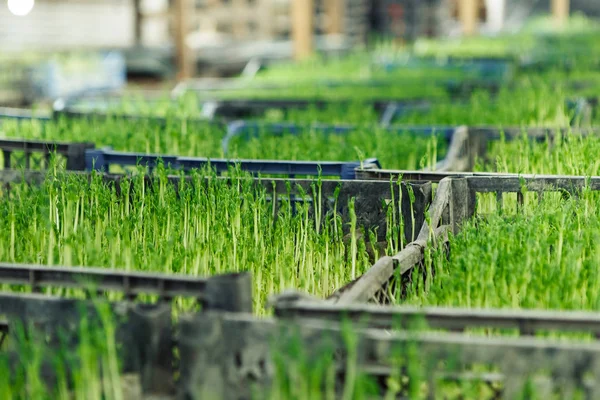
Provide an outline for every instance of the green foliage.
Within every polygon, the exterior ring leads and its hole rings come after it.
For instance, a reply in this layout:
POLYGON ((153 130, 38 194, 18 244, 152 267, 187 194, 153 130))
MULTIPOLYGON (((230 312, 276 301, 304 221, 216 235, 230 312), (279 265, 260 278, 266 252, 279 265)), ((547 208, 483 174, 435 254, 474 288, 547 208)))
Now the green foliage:
MULTIPOLYGON (((600 195, 590 190, 585 190, 574 197, 560 193, 545 193, 540 204, 535 193, 525 193, 525 206, 522 213, 515 214, 516 198, 505 198, 503 210, 498 212, 495 206, 482 195, 479 199, 479 218, 469 223, 452 241, 450 258, 447 262, 442 254, 435 254, 436 277, 429 288, 419 279, 414 282, 411 291, 410 301, 419 304, 474 307, 549 308, 600 310, 600 280, 597 275, 598 253, 596 249, 600 230, 598 210, 600 195)), ((492 147, 490 161, 482 165, 479 170, 496 170, 501 172, 595 176, 599 174, 600 164, 596 161, 600 143, 596 136, 584 137, 569 135, 551 141, 537 142, 524 137, 515 141, 499 141, 492 147)))
MULTIPOLYGON (((105 183, 97 175, 89 183, 85 177, 50 175, 41 187, 17 185, 0 198, 0 259, 11 262, 74 266, 79 265, 204 276, 230 272, 251 271, 255 285, 255 309, 262 313, 268 295, 290 288, 297 288, 324 298, 355 275, 362 274, 370 265, 363 240, 354 238, 352 247, 346 248, 338 215, 326 215, 318 225, 310 214, 308 205, 297 204, 294 209, 289 201, 283 203, 275 215, 268 191, 254 187, 247 176, 233 172, 233 184, 213 177, 206 180, 197 173, 192 184, 181 183, 178 187, 166 181, 166 171, 162 171, 152 182, 153 190, 147 187, 141 176, 125 180, 121 185, 122 194, 118 196, 114 187, 105 183)), ((313 196, 317 199, 320 194, 318 186, 313 196)))
MULTIPOLYGON (((99 178, 66 177, 57 167, 39 188, 19 184, 0 192, 0 261, 72 266, 77 265, 205 276, 239 270, 253 273, 255 311, 264 314, 267 297, 292 287, 322 298, 366 271, 370 264, 365 237, 375 242, 375 232, 358 232, 353 198, 349 202, 350 220, 344 227, 341 217, 284 201, 275 213, 269 191, 252 186, 245 175, 231 170, 232 185, 203 170, 193 175, 194 184, 171 185, 162 167, 152 179, 152 190, 135 174, 121 185, 122 195, 99 178)), ((446 146, 439 137, 421 138, 404 133, 390 134, 377 127, 378 114, 363 104, 365 100, 430 98, 432 109, 401 116, 394 122, 425 125, 568 126, 573 116, 564 101, 580 95, 596 94, 600 50, 596 25, 577 17, 558 35, 548 31, 548 21, 537 21, 524 33, 513 36, 452 41, 421 41, 412 48, 413 54, 441 57, 490 56, 532 60, 534 67, 519 71, 512 82, 504 82, 494 95, 478 90, 460 100, 450 99, 444 84, 473 78, 461 68, 444 69, 434 63, 402 64, 410 52, 384 43, 374 51, 377 58, 401 61, 399 69, 387 70, 372 62, 372 54, 358 53, 346 58, 315 58, 304 63, 276 66, 261 73, 248 88, 218 93, 221 98, 311 98, 351 100, 348 105, 283 112, 271 109, 263 119, 268 122, 356 124, 358 129, 346 135, 324 135, 308 130, 301 135, 261 133, 251 139, 237 138, 230 143, 230 158, 353 160, 377 157, 384 168, 411 169, 434 165, 445 154, 446 146), (552 66, 536 71, 536 61, 552 66), (261 85, 272 85, 272 89, 257 89, 261 85)), ((452 240, 449 259, 442 250, 428 250, 425 255, 425 271, 415 271, 404 298, 390 286, 390 297, 413 304, 477 307, 600 309, 599 241, 599 195, 585 189, 577 198, 548 193, 538 205, 535 193, 526 193, 523 213, 515 214, 516 199, 507 198, 501 211, 492 199, 480 195, 478 215, 452 240)), ((221 141, 225 134, 224 128, 186 119, 200 117, 199 97, 188 94, 174 103, 167 97, 150 102, 135 97, 109 105, 111 113, 166 117, 165 126, 150 121, 98 120, 60 120, 47 123, 2 121, 2 137, 67 141, 86 141, 124 151, 222 158, 221 141)), ((103 329, 94 329, 84 320, 81 327, 83 339, 77 351, 68 351, 54 359, 61 382, 54 394, 47 391, 38 375, 47 350, 42 344, 22 341, 23 368, 11 372, 7 358, 0 356, 0 398, 124 398, 114 342, 114 327, 105 319, 103 329), (64 367, 68 362, 82 366, 73 377, 66 377, 64 367)), ((526 138, 492 143, 488 159, 480 161, 478 170, 546 174, 599 175, 600 139, 568 135, 551 142, 533 142, 526 138)), ((333 351, 323 348, 319 358, 309 360, 298 342, 274 353, 276 372, 271 398, 335 398, 333 351)), ((399 395, 418 398, 427 396, 426 367, 419 363, 417 350, 409 346, 389 353, 399 372, 390 378, 387 399, 399 395)), ((357 367, 356 338, 350 328, 345 334, 347 383, 340 391, 347 399, 367 398, 375 392, 357 367)), ((374 250, 377 256, 396 253, 406 244, 402 234, 405 224, 398 209, 387 208, 388 247, 374 250)), ((444 384, 444 398, 484 398, 491 395, 482 384, 444 384)), ((308 194, 321 204, 320 179, 308 194)), ((190 305, 178 301, 177 310, 188 310, 190 305)), ((97 105, 83 103, 80 109, 94 109, 97 105)))

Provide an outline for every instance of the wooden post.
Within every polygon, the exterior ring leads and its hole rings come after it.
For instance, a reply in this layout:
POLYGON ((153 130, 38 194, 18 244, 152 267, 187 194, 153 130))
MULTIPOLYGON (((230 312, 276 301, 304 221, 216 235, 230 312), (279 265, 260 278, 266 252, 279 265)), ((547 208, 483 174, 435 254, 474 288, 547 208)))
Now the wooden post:
POLYGON ((194 1, 192 0, 175 0, 175 36, 177 55, 178 79, 180 80, 193 77, 195 70, 195 58, 193 53, 187 44, 186 38, 190 31, 190 21, 195 12, 194 1))
POLYGON ((275 16, 273 7, 274 7, 272 0, 258 0, 258 7, 260 13, 261 13, 258 19, 259 25, 260 37, 267 39, 272 38, 275 30, 275 16))
POLYGON ((478 8, 479 2, 476 0, 459 0, 459 16, 463 30, 463 35, 470 36, 476 33, 477 28, 478 14, 478 8))
POLYGON ((252 284, 251 275, 247 273, 237 273, 239 274, 217 275, 209 278, 206 285, 206 292, 202 300, 203 310, 221 311, 230 312, 252 313, 252 308, 253 304, 252 297, 252 284))
POLYGON ((570 10, 570 0, 552 0, 551 8, 552 6, 552 13, 556 22, 560 25, 564 24, 569 16, 570 10))
POLYGON ((292 0, 291 5, 292 33, 293 40, 294 58, 297 60, 301 60, 310 56, 313 50, 313 17, 314 11, 313 4, 313 0, 292 0))
POLYGON ((499 32, 502 30, 504 23, 506 4, 506 0, 486 0, 485 3, 487 18, 487 24, 489 28, 491 28, 493 32, 499 32))
POLYGON ((339 34, 343 33, 344 26, 345 4, 345 0, 327 0, 325 4, 328 23, 327 28, 327 34, 339 34))
POLYGON ((234 36, 239 39, 242 39, 247 36, 248 30, 248 22, 252 17, 248 15, 249 7, 247 0, 232 0, 231 4, 232 10, 231 16, 233 17, 232 28, 232 32, 234 36))
POLYGON ((142 43, 142 22, 143 18, 141 10, 141 0, 134 0, 134 37, 136 46, 140 46, 142 43))

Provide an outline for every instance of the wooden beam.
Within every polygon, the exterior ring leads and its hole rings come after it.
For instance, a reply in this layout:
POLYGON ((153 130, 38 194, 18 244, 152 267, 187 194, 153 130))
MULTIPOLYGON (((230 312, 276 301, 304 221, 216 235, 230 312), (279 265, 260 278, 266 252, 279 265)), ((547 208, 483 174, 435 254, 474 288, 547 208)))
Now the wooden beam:
POLYGON ((293 41, 294 57, 297 60, 305 59, 311 55, 313 50, 313 19, 314 13, 313 0, 293 0, 291 4, 292 32, 293 41))
POLYGON ((327 0, 325 3, 328 24, 327 27, 327 34, 339 34, 343 33, 344 26, 345 4, 345 0, 327 0))
POLYGON ((134 0, 134 31, 135 45, 139 47, 142 43, 142 28, 143 16, 141 10, 141 0, 134 0))
POLYGON ((232 32, 235 38, 241 39, 247 36, 248 32, 248 25, 249 19, 248 12, 250 7, 249 6, 247 0, 232 0, 231 4, 232 6, 232 32))
POLYGON ((190 31, 190 21, 195 13, 194 0, 175 0, 175 37, 177 54, 178 80, 187 79, 193 77, 195 73, 195 58, 193 53, 187 44, 186 38, 190 31))
POLYGON ((272 0, 258 0, 258 6, 262 16, 262 18, 259 18, 259 31, 260 37, 267 39, 272 38, 275 30, 275 20, 274 5, 272 0))
POLYGON ((488 25, 494 32, 498 32, 502 30, 504 24, 506 5, 506 0, 486 0, 484 5, 486 8, 486 21, 488 25))
POLYGON ((463 35, 470 36, 475 34, 477 30, 478 14, 479 1, 475 0, 459 0, 459 17, 462 27, 463 35))
POLYGON ((570 0, 551 0, 552 13, 556 22, 560 25, 564 24, 569 17, 570 9, 570 0))

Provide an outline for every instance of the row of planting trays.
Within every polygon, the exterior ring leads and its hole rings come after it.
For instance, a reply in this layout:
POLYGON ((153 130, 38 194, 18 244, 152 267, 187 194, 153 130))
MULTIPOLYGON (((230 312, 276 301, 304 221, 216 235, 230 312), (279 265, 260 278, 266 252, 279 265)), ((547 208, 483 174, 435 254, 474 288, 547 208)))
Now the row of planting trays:
MULTIPOLYGON (((399 55, 389 54, 365 59, 360 62, 371 67, 390 74, 391 79, 402 75, 402 71, 428 70, 440 76, 436 83, 446 88, 450 95, 466 94, 477 88, 493 90, 511 81, 517 71, 534 68, 538 70, 560 67, 568 69, 575 68, 582 62, 592 65, 598 61, 592 50, 595 38, 592 33, 583 35, 559 36, 545 35, 535 38, 537 44, 525 52, 512 50, 503 55, 495 57, 483 57, 479 55, 457 55, 445 57, 434 57, 410 53, 399 55)), ((68 54, 50 57, 43 54, 32 54, 21 57, 23 61, 12 55, 5 59, 0 59, 0 94, 5 93, 13 102, 30 104, 38 100, 56 99, 60 97, 77 95, 87 91, 117 90, 125 86, 126 63, 122 54, 116 51, 80 55, 68 54)), ((204 91, 227 89, 257 89, 274 88, 272 83, 252 78, 256 72, 264 67, 258 59, 252 59, 245 69, 245 76, 252 79, 228 79, 199 82, 194 80, 181 83, 173 92, 180 93, 189 89, 200 89, 204 91)), ((348 82, 337 80, 323 80, 318 84, 324 87, 349 86, 348 82)), ((388 85, 389 79, 353 83, 359 87, 388 85)), ((429 83, 433 76, 428 76, 429 83)))
MULTIPOLYGON (((113 332, 122 372, 136 377, 144 396, 156 395, 185 399, 266 397, 270 390, 298 382, 294 371, 312 371, 315 388, 328 390, 335 396, 347 396, 356 381, 368 381, 376 396, 406 397, 420 395, 435 399, 450 390, 466 396, 467 386, 484 387, 490 397, 514 398, 533 388, 540 394, 570 398, 575 394, 591 399, 599 397, 600 346, 594 339, 600 332, 600 317, 597 313, 445 308, 421 308, 385 305, 402 296, 402 289, 415 271, 425 271, 430 248, 446 248, 452 252, 450 237, 459 233, 465 223, 478 215, 478 195, 493 192, 499 203, 510 194, 516 195, 517 213, 525 209, 525 193, 547 194, 555 192, 574 197, 583 190, 600 191, 599 177, 545 176, 471 172, 473 159, 485 156, 488 142, 500 138, 500 130, 488 128, 455 129, 446 159, 437 171, 384 171, 374 162, 353 167, 353 180, 322 180, 320 196, 306 195, 316 179, 220 177, 236 185, 236 179, 251 179, 254 185, 272 190, 278 199, 293 197, 298 201, 324 201, 323 210, 336 206, 345 223, 351 218, 344 201, 328 202, 335 195, 356 199, 355 219, 366 228, 380 227, 384 238, 386 209, 391 206, 404 214, 403 236, 406 244, 396 255, 380 257, 367 272, 339 288, 324 300, 295 291, 280 293, 272 299, 273 317, 252 316, 253 293, 250 274, 242 273, 199 278, 187 276, 140 273, 104 269, 0 264, 0 283, 21 290, 0 292, 0 313, 6 320, 0 323, 3 340, 1 357, 17 377, 22 364, 24 341, 42 333, 47 350, 39 361, 43 379, 50 387, 60 380, 54 362, 83 341, 79 324, 84 314, 89 325, 101 328, 109 316, 115 321, 113 332), (590 333, 593 339, 568 341, 535 336, 547 331, 590 333), (180 311, 173 304, 184 298, 198 301, 201 311, 180 311), (43 293, 48 287, 77 290, 77 297, 43 293), (511 330, 519 335, 473 334, 473 329, 511 330), (119 292, 121 301, 107 301, 104 293, 119 292)), ((18 183, 41 184, 49 176, 47 171, 3 169, 0 177, 6 191, 18 183)), ((68 171, 63 174, 97 177, 112 185, 131 184, 126 175, 84 171, 68 171)), ((23 141, 20 148, 30 152, 61 152, 65 145, 23 141)), ((537 140, 551 140, 565 133, 555 129, 529 129, 526 133, 537 140)), ((204 181, 181 175, 169 177, 169 183, 177 187, 181 179, 202 187, 204 181)), ((507 140, 522 134, 522 129, 504 129, 507 140)), ((64 363, 62 373, 71 376, 78 366, 64 363)), ((146 176, 147 190, 154 190, 152 176, 146 176)), ((18 142, 1 143, 14 152, 18 142)), ((592 129, 574 133, 597 134, 592 129)), ((144 160, 155 164, 157 158, 144 160)))
MULTIPOLYGON (((340 178, 344 180, 353 180, 363 176, 369 176, 365 170, 382 171, 380 162, 375 157, 354 161, 317 161, 238 159, 195 157, 185 157, 167 154, 152 154, 118 151, 107 148, 97 148, 95 143, 42 141, 13 138, 0 140, 0 147, 3 169, 22 170, 48 169, 53 162, 69 171, 99 171, 107 173, 140 172, 151 174, 156 168, 161 166, 173 172, 188 172, 202 169, 209 166, 219 175, 225 174, 233 168, 238 167, 241 171, 256 175, 281 175, 288 178, 307 177, 340 178)), ((446 157, 435 164, 433 171, 467 171, 472 169, 476 160, 485 149, 489 140, 497 140, 503 137, 510 139, 518 138, 525 134, 532 139, 544 140, 547 135, 560 131, 564 133, 585 134, 596 131, 591 128, 586 129, 566 128, 510 128, 450 126, 407 126, 398 125, 385 129, 391 134, 405 133, 416 136, 430 137, 436 135, 444 142, 447 148, 446 157)), ((265 130, 272 134, 288 134, 299 135, 308 131, 316 131, 320 134, 331 134, 342 135, 347 134, 356 128, 349 126, 321 125, 300 126, 292 124, 269 124, 239 121, 230 124, 222 141, 223 147, 226 153, 228 143, 235 137, 240 136, 248 139, 265 130)))
MULTIPOLYGON (((110 52, 77 54, 62 54, 52 57, 42 54, 34 54, 23 56, 21 60, 16 56, 0 60, 0 96, 0 103, 33 104, 39 101, 55 100, 67 96, 77 96, 87 92, 117 91, 125 87, 126 79, 126 63, 122 54, 115 51, 110 52)), ((511 79, 513 74, 512 65, 505 61, 500 60, 493 64, 489 60, 485 63, 476 62, 444 63, 424 61, 415 61, 407 68, 426 67, 440 72, 447 77, 437 82, 451 94, 458 94, 474 87, 495 88, 501 83, 511 79)), ((379 81, 372 81, 358 84, 360 85, 379 86, 386 85, 386 79, 379 81)), ((387 71, 405 67, 405 65, 375 65, 387 71)), ((328 87, 347 86, 341 80, 322 83, 328 87)), ((264 66, 254 67, 255 62, 250 62, 246 69, 255 72, 264 66)), ((222 83, 230 81, 226 79, 218 82, 217 87, 228 88, 222 83)))
MULTIPOLYGON (((541 194, 556 191, 575 194, 584 187, 595 191, 600 185, 596 178, 548 176, 543 177, 471 172, 475 160, 486 155, 488 142, 504 137, 511 139, 523 134, 523 130, 482 127, 413 127, 393 125, 393 114, 411 102, 389 100, 370 104, 382 112, 381 123, 391 132, 411 132, 416 135, 441 135, 448 145, 446 156, 433 170, 409 171, 384 170, 375 158, 361 162, 279 161, 214 159, 131 153, 96 148, 93 144, 8 140, 0 141, 4 162, 0 177, 6 197, 24 181, 34 186, 76 175, 116 187, 116 196, 130 195, 139 189, 124 171, 132 166, 145 175, 143 190, 161 190, 163 183, 151 174, 163 164, 179 174, 168 177, 168 185, 178 188, 182 179, 199 190, 214 177, 199 178, 180 173, 212 165, 222 180, 237 186, 241 178, 229 173, 234 166, 261 177, 246 177, 253 185, 270 193, 275 219, 279 202, 309 203, 315 224, 333 214, 342 217, 344 233, 349 234, 353 224, 376 233, 377 242, 398 234, 403 248, 395 255, 378 258, 366 273, 339 287, 327 298, 314 298, 298 292, 279 293, 271 302, 274 317, 254 316, 252 306, 255 301, 249 273, 212 276, 207 278, 130 272, 103 269, 0 264, 0 281, 7 290, 0 293, 0 323, 2 359, 16 381, 25 367, 25 343, 42 334, 46 349, 38 360, 42 379, 49 387, 60 385, 61 375, 76 376, 78 365, 64 362, 62 370, 55 368, 56 360, 72 359, 73 349, 86 340, 79 329, 82 320, 101 331, 107 320, 114 320, 115 350, 123 374, 135 377, 144 396, 187 399, 264 397, 275 388, 298 385, 298 374, 312 377, 314 386, 338 396, 352 397, 355 382, 363 382, 376 396, 438 398, 450 390, 468 398, 467 387, 483 388, 492 397, 512 398, 531 386, 543 393, 569 398, 576 391, 588 398, 596 398, 600 346, 594 340, 569 342, 535 337, 539 332, 581 332, 596 335, 600 330, 600 317, 594 313, 418 308, 384 305, 401 299, 404 286, 417 272, 426 270, 428 252, 434 248, 451 248, 450 238, 476 213, 480 193, 494 193, 500 206, 506 193, 516 195, 518 210, 525 208, 524 189, 541 194), (472 335, 472 329, 510 329, 518 331, 518 336, 472 335), (66 172, 56 175, 45 171, 56 154, 66 159, 66 172), (392 208, 401 214, 401 228, 389 233, 388 215, 392 208), (197 301, 200 311, 180 310, 181 301, 197 301), (104 295, 116 291, 118 300, 104 295)), ((233 137, 251 138, 263 132, 300 134, 310 129, 325 134, 347 134, 353 126, 274 124, 239 118, 259 116, 273 108, 291 109, 314 106, 314 100, 223 100, 206 102, 205 119, 193 122, 221 124, 226 130, 223 140, 224 155, 233 137)), ((91 112, 67 101, 57 103, 53 114, 41 118, 114 118, 110 110, 91 112)), ((590 130, 527 129, 527 135, 540 140, 552 139, 558 131, 585 134, 596 133, 590 130)), ((5 118, 35 118, 33 114, 6 109, 5 118)), ((146 119, 141 115, 128 115, 123 118, 146 119)), ((166 118, 154 118, 155 123, 166 123, 166 118)))
MULTIPOLYGON (((357 100, 296 98, 229 99, 202 100, 199 104, 199 115, 194 117, 172 117, 152 116, 139 113, 120 113, 114 110, 124 99, 120 96, 87 96, 70 99, 60 99, 55 102, 52 112, 46 113, 14 108, 0 107, 0 125, 3 120, 37 120, 42 122, 67 118, 79 118, 95 120, 118 118, 135 121, 144 121, 164 125, 171 119, 195 123, 211 123, 217 126, 223 126, 227 133, 227 137, 224 141, 224 149, 227 141, 236 136, 248 136, 264 132, 275 134, 291 133, 296 134, 309 128, 324 133, 345 133, 355 128, 353 125, 328 124, 318 123, 306 124, 265 122, 264 117, 269 111, 278 110, 285 113, 290 111, 316 109, 324 110, 336 108, 344 109, 357 104, 373 110, 378 117, 378 126, 392 130, 397 129, 394 125, 401 117, 419 113, 426 113, 439 103, 433 100, 423 99, 385 99, 357 100)), ((598 100, 594 97, 573 97, 565 101, 565 108, 570 111, 572 125, 589 125, 597 115, 598 100)), ((465 102, 462 106, 468 108, 469 104, 465 102)), ((443 131, 446 127, 434 127, 443 131)), ((146 101, 153 102, 149 97, 146 101)))

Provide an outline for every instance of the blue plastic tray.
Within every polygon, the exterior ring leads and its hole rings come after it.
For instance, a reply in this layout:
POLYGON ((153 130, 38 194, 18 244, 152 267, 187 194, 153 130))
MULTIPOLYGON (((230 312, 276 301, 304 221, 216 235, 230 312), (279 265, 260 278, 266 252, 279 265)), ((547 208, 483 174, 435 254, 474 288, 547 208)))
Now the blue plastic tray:
POLYGON ((255 174, 283 175, 293 178, 298 175, 305 176, 339 177, 350 180, 355 179, 355 169, 364 165, 381 166, 377 159, 368 159, 363 162, 315 161, 291 161, 269 160, 235 160, 183 157, 168 155, 151 155, 140 153, 119 152, 108 149, 95 149, 86 151, 86 170, 95 170, 108 172, 111 165, 124 167, 129 166, 145 166, 152 170, 162 161, 166 167, 188 171, 194 169, 200 169, 209 165, 219 174, 226 172, 233 166, 237 166, 243 171, 255 174))

